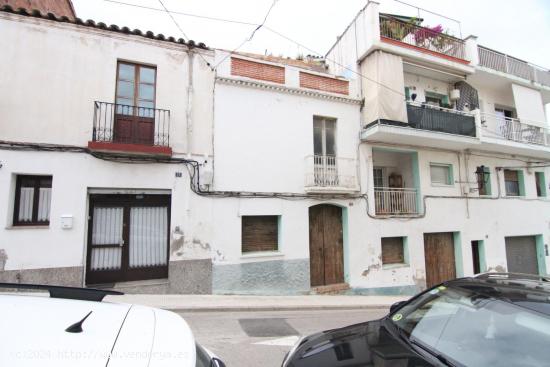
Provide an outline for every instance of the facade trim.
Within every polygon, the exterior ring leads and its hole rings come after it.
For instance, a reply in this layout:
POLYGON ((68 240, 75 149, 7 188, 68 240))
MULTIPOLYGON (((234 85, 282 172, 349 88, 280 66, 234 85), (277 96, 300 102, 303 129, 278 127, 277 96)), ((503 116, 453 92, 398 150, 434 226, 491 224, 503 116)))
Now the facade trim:
POLYGON ((217 77, 216 81, 222 84, 235 85, 254 88, 264 89, 289 94, 300 95, 346 103, 360 105, 362 100, 338 96, 306 90, 299 88, 295 88, 259 82, 255 81, 224 77, 217 77))

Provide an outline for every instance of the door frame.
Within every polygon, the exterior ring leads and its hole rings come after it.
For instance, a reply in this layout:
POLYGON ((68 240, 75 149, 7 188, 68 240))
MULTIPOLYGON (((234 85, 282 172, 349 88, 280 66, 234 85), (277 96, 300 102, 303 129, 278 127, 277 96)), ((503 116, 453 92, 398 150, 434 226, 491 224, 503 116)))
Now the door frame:
MULTIPOLYGON (((342 232, 342 245, 343 267, 343 281, 349 284, 350 280, 349 271, 350 262, 349 257, 349 211, 348 207, 340 204, 329 202, 321 202, 313 204, 307 207, 308 227, 307 226, 308 240, 308 267, 311 263, 310 245, 309 228, 309 219, 310 221, 309 212, 310 208, 315 206, 322 205, 329 205, 341 208, 342 216, 341 214, 342 232)), ((309 278, 311 282, 311 280, 311 269, 309 278)), ((311 286, 310 283, 310 287, 315 287, 317 286, 311 286)))
POLYGON ((87 230, 85 275, 84 280, 85 284, 95 284, 112 283, 137 280, 157 279, 168 278, 170 230, 171 208, 171 195, 157 194, 89 194, 88 221, 87 230), (144 206, 159 206, 167 208, 167 233, 166 244, 167 248, 166 265, 160 266, 147 267, 136 269, 129 269, 129 253, 130 209, 133 207, 141 207, 144 206), (96 272, 91 270, 92 235, 93 229, 93 213, 95 206, 119 206, 124 208, 123 215, 123 232, 124 246, 122 247, 121 262, 121 268, 115 271, 104 271, 96 272))

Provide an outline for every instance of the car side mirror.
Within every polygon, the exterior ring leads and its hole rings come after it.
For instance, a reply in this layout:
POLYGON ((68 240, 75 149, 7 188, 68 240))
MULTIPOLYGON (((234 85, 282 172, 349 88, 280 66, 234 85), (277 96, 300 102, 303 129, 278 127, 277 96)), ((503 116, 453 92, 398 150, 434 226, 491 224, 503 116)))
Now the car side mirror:
POLYGON ((217 358, 212 358, 210 366, 213 367, 226 367, 225 363, 219 359, 217 358))
POLYGON ((390 306, 390 313, 392 313, 396 310, 398 309, 406 303, 408 301, 400 301, 395 303, 390 306))

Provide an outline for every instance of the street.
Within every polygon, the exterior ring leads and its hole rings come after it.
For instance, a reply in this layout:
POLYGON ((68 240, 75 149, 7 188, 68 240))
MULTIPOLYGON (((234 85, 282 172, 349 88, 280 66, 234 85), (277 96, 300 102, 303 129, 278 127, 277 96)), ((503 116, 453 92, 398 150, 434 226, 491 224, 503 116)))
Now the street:
POLYGON ((309 334, 319 331, 330 329, 379 318, 388 312, 384 309, 369 310, 277 311, 263 312, 183 312, 179 313, 189 324, 198 342, 216 354, 230 367, 280 367, 285 354, 300 336, 309 334))

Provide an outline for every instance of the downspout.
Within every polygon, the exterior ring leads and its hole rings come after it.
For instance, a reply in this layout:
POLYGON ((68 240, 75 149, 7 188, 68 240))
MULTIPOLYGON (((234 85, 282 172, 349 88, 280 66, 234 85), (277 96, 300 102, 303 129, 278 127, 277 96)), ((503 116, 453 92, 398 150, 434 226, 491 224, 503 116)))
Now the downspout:
POLYGON ((191 48, 188 51, 188 84, 187 97, 186 120, 186 148, 188 156, 190 156, 192 151, 191 146, 191 139, 193 132, 192 110, 193 100, 193 94, 194 90, 193 85, 193 72, 194 56, 194 52, 191 48))

